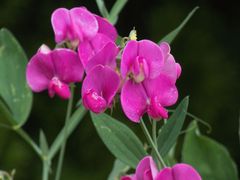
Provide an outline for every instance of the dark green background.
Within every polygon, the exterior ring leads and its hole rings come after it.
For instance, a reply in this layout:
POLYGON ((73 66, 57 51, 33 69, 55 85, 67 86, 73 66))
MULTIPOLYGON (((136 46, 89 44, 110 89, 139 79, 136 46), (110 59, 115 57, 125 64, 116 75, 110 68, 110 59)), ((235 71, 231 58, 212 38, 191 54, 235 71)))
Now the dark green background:
MULTIPOLYGON (((157 42, 166 34, 178 25, 197 4, 200 8, 172 45, 172 52, 177 60, 182 66, 183 72, 178 84, 181 100, 185 95, 190 95, 190 111, 210 123, 213 129, 210 136, 227 146, 232 156, 239 165, 240 161, 240 151, 238 133, 238 125, 240 94, 239 78, 240 74, 240 60, 239 56, 240 28, 239 21, 240 17, 239 4, 233 1, 217 0, 196 1, 159 0, 151 1, 129 0, 118 21, 117 28, 120 35, 124 36, 128 35, 129 31, 135 26, 138 32, 138 39, 148 38, 157 42)), ((85 6, 93 12, 98 13, 97 7, 94 0, 80 0, 76 1, 48 0, 37 1, 33 0, 0 0, 0 27, 5 27, 11 30, 20 42, 29 57, 33 55, 41 44, 45 43, 54 48, 54 37, 50 22, 50 17, 53 10, 59 7, 85 6)), ((69 141, 64 164, 63 179, 105 180, 110 171, 114 158, 99 139, 89 117, 86 117, 71 137, 69 141)), ((27 144, 13 132, 0 128, 0 169, 9 170, 16 168, 16 180, 36 180, 41 179, 41 162, 27 144)), ((51 99, 44 93, 34 95, 33 110, 29 120, 24 127, 37 142, 40 128, 44 130, 51 143, 64 122, 66 102, 62 101, 57 98, 51 99)), ((122 117, 122 112, 115 110, 115 116, 122 117)), ((113 1, 106 1, 107 6, 111 7, 113 1)), ((75 96, 80 98, 80 88, 75 96)), ((138 131, 138 125, 131 125, 138 131)), ((206 128, 202 127, 202 131, 206 133, 206 128)), ((53 169, 54 174, 56 164, 54 162, 53 169)))

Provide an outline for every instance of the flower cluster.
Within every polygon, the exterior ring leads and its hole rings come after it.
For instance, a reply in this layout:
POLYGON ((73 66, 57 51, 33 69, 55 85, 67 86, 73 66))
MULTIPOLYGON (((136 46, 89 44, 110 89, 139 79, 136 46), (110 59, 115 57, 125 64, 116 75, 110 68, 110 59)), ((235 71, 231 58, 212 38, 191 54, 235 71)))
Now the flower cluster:
POLYGON ((72 83, 82 82, 82 88, 81 93, 83 105, 88 109, 96 113, 102 113, 108 108, 112 106, 116 94, 120 94, 121 104, 124 112, 129 119, 134 122, 139 122, 141 117, 146 113, 151 117, 156 120, 163 118, 168 118, 168 113, 165 107, 173 105, 178 100, 178 92, 175 84, 181 73, 181 68, 170 52, 170 47, 168 43, 164 42, 159 45, 149 40, 142 40, 138 41, 132 33, 122 48, 116 44, 117 32, 114 26, 105 19, 90 12, 84 7, 79 7, 68 10, 64 8, 59 8, 53 12, 51 20, 57 45, 54 50, 49 49, 46 45, 42 45, 35 55, 30 60, 27 67, 27 81, 32 90, 36 92, 40 92, 47 89, 50 97, 52 97, 56 94, 64 99, 68 99, 72 95, 68 85, 72 83))
POLYGON ((172 168, 168 167, 167 167, 163 169, 159 172, 151 156, 147 156, 141 160, 138 165, 136 169, 135 174, 130 175, 121 177, 121 180, 201 180, 201 178, 197 171, 194 168, 187 164, 182 163, 174 165, 172 168))

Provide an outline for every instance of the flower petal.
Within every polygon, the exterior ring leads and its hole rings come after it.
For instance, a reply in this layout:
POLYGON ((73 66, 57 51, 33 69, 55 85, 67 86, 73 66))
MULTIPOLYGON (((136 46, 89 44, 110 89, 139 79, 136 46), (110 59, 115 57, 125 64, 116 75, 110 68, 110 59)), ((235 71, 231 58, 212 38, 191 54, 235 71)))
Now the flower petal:
POLYGON ((162 68, 161 75, 163 75, 167 77, 168 77, 172 84, 175 84, 178 77, 177 66, 174 58, 170 53, 169 55, 165 61, 165 62, 162 68))
POLYGON ((82 97, 84 97, 86 93, 88 93, 91 89, 91 91, 96 93, 97 95, 102 97, 106 102, 106 108, 111 105, 112 101, 118 90, 120 83, 120 78, 118 74, 115 71, 108 67, 100 65, 99 65, 97 66, 96 66, 88 73, 83 82, 82 87, 82 97))
POLYGON ((80 43, 78 49, 78 53, 84 67, 85 68, 86 68, 88 61, 96 54, 100 51, 110 42, 112 42, 110 38, 109 39, 106 35, 99 33, 97 33, 97 35, 89 41, 84 41, 80 43))
POLYGON ((172 172, 172 169, 167 167, 168 168, 164 168, 164 169, 160 171, 156 178, 156 180, 176 180, 178 179, 174 179, 172 172))
POLYGON ((84 71, 80 60, 78 57, 77 53, 71 50, 63 48, 59 48, 52 51, 52 59, 54 64, 55 70, 55 74, 62 82, 67 83, 80 82, 82 79, 84 71))
POLYGON ((164 62, 164 60, 162 52, 159 46, 153 42, 149 40, 142 40, 138 42, 139 46, 138 53, 139 56, 145 58, 148 63, 149 69, 149 75, 151 79, 156 77, 160 74, 162 66, 163 66, 164 62))
POLYGON ((121 63, 121 74, 123 78, 126 78, 127 75, 130 70, 131 66, 135 60, 138 55, 138 42, 133 40, 132 40, 128 42, 125 47, 122 54, 121 63))
POLYGON ((109 42, 108 44, 91 59, 89 61, 87 64, 86 68, 85 69, 87 74, 93 67, 95 67, 97 65, 109 66, 110 68, 115 69, 116 67, 116 57, 119 51, 118 47, 113 42, 109 42))
POLYGON ((78 36, 80 41, 88 40, 92 38, 97 34, 98 30, 98 23, 94 15, 85 8, 83 7, 77 7, 79 8, 74 8, 70 10, 70 14, 72 22, 73 28, 78 36))
POLYGON ((52 62, 51 55, 45 45, 41 46, 37 53, 31 58, 27 66, 26 71, 26 77, 28 84, 33 91, 35 92, 39 92, 44 90, 48 88, 48 85, 50 81, 54 75, 54 68, 52 62))
POLYGON ((121 103, 123 110, 125 114, 131 121, 136 122, 140 122, 140 117, 146 112, 147 104, 147 97, 144 89, 140 83, 136 83, 131 80, 127 80, 124 84, 121 91, 121 103))
POLYGON ((71 93, 70 89, 68 85, 62 82, 56 77, 54 77, 50 82, 48 88, 49 95, 50 97, 54 97, 55 93, 63 99, 69 99, 71 95, 71 93))
POLYGON ((115 28, 108 20, 97 15, 95 15, 96 19, 97 19, 99 28, 98 27, 98 32, 104 34, 110 38, 113 42, 115 42, 117 37, 117 32, 115 28))
POLYGON ((73 32, 71 28, 71 21, 69 13, 69 10, 64 8, 58 8, 53 12, 51 17, 51 21, 53 28, 55 36, 55 41, 58 43, 63 41, 67 39, 68 37, 71 41, 74 37, 72 36, 74 36, 73 32))
POLYGON ((156 176, 158 172, 158 170, 154 161, 151 156, 147 156, 141 160, 138 165, 136 169, 136 178, 139 180, 143 180, 147 179, 151 180, 155 179, 156 176))
POLYGON ((158 100, 162 106, 170 106, 176 103, 176 102, 178 98, 178 91, 174 83, 173 85, 171 81, 167 76, 161 75, 154 79, 148 79, 143 82, 149 98, 153 98, 158 97, 158 100))
POLYGON ((179 163, 181 164, 175 164, 177 165, 173 166, 172 170, 173 176, 176 178, 173 180, 201 180, 201 178, 197 171, 194 168, 187 164, 179 163))

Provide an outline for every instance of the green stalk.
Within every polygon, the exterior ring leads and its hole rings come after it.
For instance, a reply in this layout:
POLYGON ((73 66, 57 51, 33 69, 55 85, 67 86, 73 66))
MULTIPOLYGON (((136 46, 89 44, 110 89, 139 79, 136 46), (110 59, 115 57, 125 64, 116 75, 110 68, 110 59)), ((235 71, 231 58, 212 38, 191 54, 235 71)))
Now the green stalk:
POLYGON ((48 160, 46 159, 42 159, 43 167, 43 169, 42 180, 48 180, 49 171, 49 167, 48 160))
POLYGON ((70 117, 72 110, 74 95, 74 88, 75 87, 71 86, 71 96, 68 102, 67 111, 66 115, 64 129, 63 127, 64 133, 64 138, 61 148, 58 161, 57 170, 55 180, 59 180, 62 172, 62 168, 64 157, 66 147, 67 139, 67 130, 69 122, 70 117))
POLYGON ((149 144, 152 148, 154 152, 157 156, 157 158, 161 165, 161 167, 164 167, 162 168, 166 167, 166 165, 163 159, 159 153, 156 146, 155 146, 154 142, 151 137, 144 122, 142 118, 141 119, 140 124, 144 133, 149 144))

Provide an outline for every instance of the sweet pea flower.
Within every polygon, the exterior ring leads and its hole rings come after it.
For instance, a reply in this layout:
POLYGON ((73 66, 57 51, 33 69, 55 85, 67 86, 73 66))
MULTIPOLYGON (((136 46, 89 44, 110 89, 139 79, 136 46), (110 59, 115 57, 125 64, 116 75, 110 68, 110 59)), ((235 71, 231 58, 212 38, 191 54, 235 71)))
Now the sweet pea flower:
POLYGON ((94 15, 90 12, 84 7, 76 7, 78 8, 73 8, 69 10, 65 8, 59 8, 55 10, 52 14, 51 21, 53 28, 55 36, 55 40, 58 44, 59 43, 63 41, 67 41, 76 42, 77 45, 79 41, 87 40, 90 39, 94 37, 98 31, 98 24, 97 20, 94 15))
POLYGON ((158 175, 157 175, 155 180, 201 180, 201 176, 199 174, 194 168, 187 164, 182 163, 174 165, 172 168, 167 167, 160 171, 158 175))
POLYGON ((151 156, 146 156, 141 160, 137 166, 135 173, 136 174, 130 175, 129 175, 121 177, 121 180, 154 180, 158 173, 158 170, 156 165, 154 161, 151 156))
POLYGON ((182 163, 174 165, 172 168, 168 167, 167 167, 163 169, 159 172, 155 163, 151 156, 146 156, 141 160, 137 166, 135 173, 131 175, 122 176, 120 180, 201 180, 201 178, 197 171, 194 168, 187 164, 182 163))
POLYGON ((56 94, 64 99, 68 99, 71 95, 69 87, 69 83, 80 82, 82 79, 84 70, 83 69, 81 62, 78 57, 77 53, 71 50, 63 48, 56 49, 51 51, 46 45, 42 45, 39 49, 37 53, 32 57, 27 66, 26 74, 27 82, 31 89, 35 92, 40 92, 48 89, 49 96, 52 97, 56 94))
POLYGON ((96 113, 100 113, 106 110, 106 108, 110 107, 112 104, 113 99, 118 90, 120 82, 120 78, 118 74, 113 70, 110 67, 101 65, 97 65, 89 71, 89 72, 85 78, 82 85, 82 99, 84 107, 96 113))
POLYGON ((80 43, 78 47, 78 53, 81 60, 84 68, 87 74, 94 66, 95 66, 100 64, 104 66, 108 66, 115 70, 116 66, 116 57, 119 51, 119 49, 113 41, 109 37, 104 34, 100 33, 96 33, 98 34, 91 40, 80 43))
POLYGON ((77 7, 69 10, 65 8, 59 8, 55 10, 52 14, 51 21, 53 28, 55 36, 55 40, 58 44, 59 43, 63 41, 69 41, 76 45, 80 42, 92 39, 97 33, 101 33, 106 35, 107 36, 113 41, 115 41, 117 37, 117 32, 115 28, 108 20, 94 14, 89 11, 84 7, 77 7))
MULTIPOLYGON (((180 65, 175 62, 174 57, 170 53, 170 48, 167 43, 163 43, 158 46, 144 39, 144 45, 149 47, 145 48, 142 44, 142 48, 140 45, 137 46, 136 42, 132 43, 133 41, 125 47, 122 57, 121 72, 122 76, 126 78, 126 82, 124 84, 122 88, 121 95, 121 102, 124 112, 129 119, 134 122, 140 122, 140 118, 146 113, 154 119, 157 120, 161 118, 168 118, 168 112, 164 107, 170 106, 176 103, 178 97, 178 93, 177 89, 175 85, 177 79, 181 73, 181 69, 180 65)), ((139 41, 140 44, 143 41, 139 41)))

